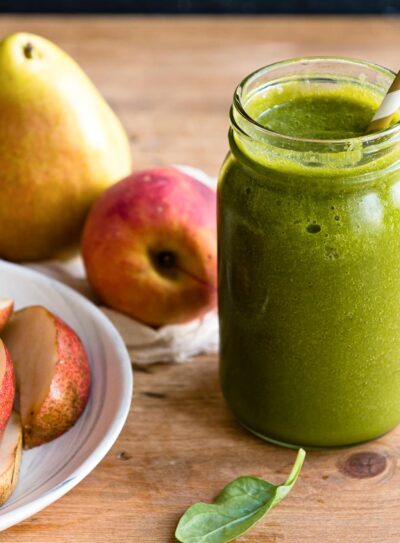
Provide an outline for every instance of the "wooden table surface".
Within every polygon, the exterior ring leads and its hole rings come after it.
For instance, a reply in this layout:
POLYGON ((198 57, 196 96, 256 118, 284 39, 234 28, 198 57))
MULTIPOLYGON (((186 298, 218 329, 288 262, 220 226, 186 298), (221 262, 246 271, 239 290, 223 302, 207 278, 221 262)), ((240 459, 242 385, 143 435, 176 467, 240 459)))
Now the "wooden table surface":
MULTIPOLYGON (((295 17, 221 18, 139 18, 1 17, 0 36, 23 30, 39 33, 59 43, 82 65, 120 116, 130 135, 136 168, 169 163, 186 163, 216 174, 227 149, 228 108, 234 87, 244 76, 258 67, 280 59, 305 55, 346 55, 374 61, 395 69, 400 67, 400 19, 295 17)), ((32 518, 0 534, 0 543, 172 543, 174 528, 182 512, 195 501, 212 499, 227 482, 241 474, 256 474, 277 482, 284 479, 295 457, 295 452, 268 445, 248 434, 237 425, 222 400, 217 379, 217 357, 201 357, 185 365, 159 365, 135 373, 134 403, 127 423, 118 441, 103 461, 81 484, 60 500, 32 518)), ((379 440, 355 448, 309 454, 300 479, 290 496, 242 539, 243 543, 353 543, 400 542, 400 429, 379 440)))

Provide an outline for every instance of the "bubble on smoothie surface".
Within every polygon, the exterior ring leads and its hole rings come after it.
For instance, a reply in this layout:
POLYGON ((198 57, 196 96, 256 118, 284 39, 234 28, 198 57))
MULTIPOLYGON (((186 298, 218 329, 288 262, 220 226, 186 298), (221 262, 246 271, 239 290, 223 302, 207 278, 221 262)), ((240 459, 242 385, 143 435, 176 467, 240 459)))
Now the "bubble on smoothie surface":
POLYGON ((306 229, 307 231, 308 232, 313 234, 318 233, 321 231, 321 226, 317 224, 309 224, 306 229))

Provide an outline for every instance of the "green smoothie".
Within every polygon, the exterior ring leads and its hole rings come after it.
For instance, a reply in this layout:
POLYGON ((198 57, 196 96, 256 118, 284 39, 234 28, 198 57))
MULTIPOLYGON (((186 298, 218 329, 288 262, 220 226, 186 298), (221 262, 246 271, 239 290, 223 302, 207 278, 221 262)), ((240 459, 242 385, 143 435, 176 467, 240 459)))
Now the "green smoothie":
POLYGON ((287 77, 270 85, 253 85, 251 91, 242 95, 240 107, 234 105, 229 154, 221 170, 218 193, 219 221, 219 292, 221 355, 220 373, 223 392, 228 403, 243 425, 264 438, 284 444, 323 447, 347 445, 371 439, 392 429, 400 420, 400 158, 395 127, 379 136, 362 137, 369 122, 382 99, 384 91, 375 80, 370 83, 362 77, 322 75, 314 72, 306 77, 287 77))

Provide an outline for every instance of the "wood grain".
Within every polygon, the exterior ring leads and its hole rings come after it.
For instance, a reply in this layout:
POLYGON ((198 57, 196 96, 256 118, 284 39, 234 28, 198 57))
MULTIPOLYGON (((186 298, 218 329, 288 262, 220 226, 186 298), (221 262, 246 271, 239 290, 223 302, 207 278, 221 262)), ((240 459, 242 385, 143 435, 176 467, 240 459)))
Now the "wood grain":
MULTIPOLYGON (((228 108, 235 85, 248 73, 258 67, 283 58, 305 55, 346 55, 378 62, 394 69, 399 69, 400 20, 393 18, 262 18, 150 18, 138 17, 102 18, 2 17, 0 21, 0 36, 20 29, 36 32, 56 41, 78 60, 119 114, 129 133, 137 168, 156 164, 189 163, 215 175, 227 149, 228 108)), ((256 474, 277 482, 285 478, 295 457, 295 452, 265 444, 242 430, 225 407, 219 389, 216 357, 201 357, 186 365, 157 365, 146 371, 136 371, 134 405, 128 421, 118 441, 102 463, 74 490, 40 514, 0 535, 0 542, 9 543, 172 543, 175 523, 187 506, 198 500, 211 500, 228 481, 242 474, 256 474)), ((400 472, 397 466, 400 452, 400 429, 379 440, 359 447, 323 453, 309 453, 301 478, 289 497, 247 535, 242 538, 243 543, 377 543, 398 543, 400 536, 400 472)))

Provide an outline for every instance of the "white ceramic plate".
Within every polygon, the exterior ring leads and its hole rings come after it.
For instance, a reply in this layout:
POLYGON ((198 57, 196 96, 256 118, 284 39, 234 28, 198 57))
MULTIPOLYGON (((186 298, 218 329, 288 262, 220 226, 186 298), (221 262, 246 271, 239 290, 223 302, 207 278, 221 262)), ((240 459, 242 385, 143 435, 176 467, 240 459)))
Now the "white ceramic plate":
POLYGON ((62 496, 87 476, 107 453, 120 433, 129 411, 132 393, 132 371, 128 353, 118 332, 106 317, 91 303, 68 287, 39 273, 0 260, 0 298, 14 298, 17 309, 27 305, 42 304, 58 315, 76 331, 85 345, 90 361, 92 373, 92 385, 90 399, 82 416, 73 428, 53 442, 23 453, 23 457, 19 484, 11 498, 0 510, 0 530, 4 530, 38 512, 62 496))

